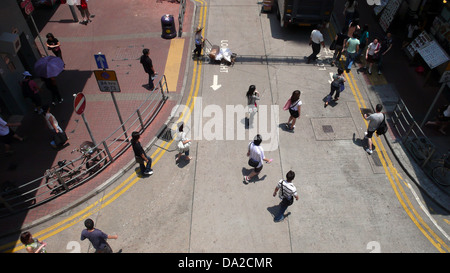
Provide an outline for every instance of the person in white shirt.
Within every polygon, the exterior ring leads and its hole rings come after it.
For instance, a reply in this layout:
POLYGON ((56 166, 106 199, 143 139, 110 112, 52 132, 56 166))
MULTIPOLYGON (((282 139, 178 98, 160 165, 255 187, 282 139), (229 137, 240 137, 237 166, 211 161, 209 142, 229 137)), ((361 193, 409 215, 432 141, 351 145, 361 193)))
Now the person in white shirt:
POLYGON ((381 49, 381 44, 379 43, 377 38, 375 38, 372 43, 369 44, 366 51, 366 64, 364 68, 367 69, 367 64, 369 64, 368 71, 369 75, 373 74, 372 73, 372 68, 373 64, 376 60, 379 57, 377 57, 381 49))
POLYGON ((320 46, 325 47, 324 40, 322 33, 321 34, 320 30, 322 27, 321 25, 317 25, 315 29, 311 32, 309 45, 311 45, 313 51, 311 55, 307 57, 307 61, 308 65, 311 61, 311 60, 315 61, 317 58, 317 56, 320 52, 320 46))
MULTIPOLYGON (((44 113, 44 117, 46 121, 48 127, 54 134, 63 133, 63 131, 59 125, 58 121, 56 119, 53 114, 50 113, 50 108, 48 105, 44 105, 42 108, 44 113)), ((50 144, 53 148, 57 148, 57 146, 55 140, 51 140, 50 144)))
POLYGON ((16 134, 10 127, 14 127, 19 126, 22 124, 20 123, 9 123, 4 120, 0 117, 0 141, 4 144, 6 155, 10 155, 13 153, 10 148, 10 144, 12 143, 13 139, 15 139, 23 143, 24 139, 24 138, 16 134))
POLYGON ((247 156, 250 158, 249 161, 251 160, 257 163, 252 171, 248 176, 244 176, 244 182, 247 183, 251 180, 253 176, 258 175, 261 171, 263 167, 264 162, 268 163, 272 162, 272 159, 269 159, 265 158, 263 149, 260 145, 262 141, 262 139, 261 135, 257 134, 252 142, 249 143, 248 148, 247 156))

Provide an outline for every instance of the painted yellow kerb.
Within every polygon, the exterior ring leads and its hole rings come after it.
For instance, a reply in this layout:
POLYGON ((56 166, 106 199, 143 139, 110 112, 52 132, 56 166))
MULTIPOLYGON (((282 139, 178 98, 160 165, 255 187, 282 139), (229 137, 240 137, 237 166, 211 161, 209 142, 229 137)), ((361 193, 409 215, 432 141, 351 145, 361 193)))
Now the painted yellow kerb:
POLYGON ((174 92, 176 91, 179 75, 185 42, 185 38, 176 38, 171 40, 169 51, 165 67, 165 71, 164 74, 166 78, 168 85, 169 92, 174 92))

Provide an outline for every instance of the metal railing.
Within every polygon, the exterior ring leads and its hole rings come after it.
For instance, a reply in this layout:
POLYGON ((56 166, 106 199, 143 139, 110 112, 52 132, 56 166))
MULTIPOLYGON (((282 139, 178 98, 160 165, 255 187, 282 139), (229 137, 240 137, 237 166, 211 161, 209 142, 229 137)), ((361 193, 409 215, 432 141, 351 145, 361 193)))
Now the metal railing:
POLYGON ((425 134, 421 128, 412 116, 402 99, 399 99, 392 113, 391 120, 396 130, 401 137, 401 141, 408 152, 420 167, 429 177, 440 185, 450 185, 450 182, 447 176, 439 176, 435 175, 436 168, 441 168, 446 161, 442 159, 445 157, 445 151, 438 151, 436 146, 432 142, 425 134))
POLYGON ((179 24, 178 37, 181 37, 182 35, 184 21, 184 17, 186 8, 186 0, 179 0, 178 2, 180 3, 178 19, 179 24))
POLYGON ((164 105, 168 98, 168 89, 165 75, 162 75, 155 88, 146 98, 138 108, 113 132, 96 146, 92 144, 87 152, 83 152, 80 157, 68 161, 60 161, 58 165, 48 170, 43 170, 44 175, 21 185, 3 184, 0 194, 0 217, 4 217, 28 209, 35 207, 54 199, 63 194, 84 183, 92 178, 110 165, 130 147, 131 143, 128 139, 127 132, 137 131, 141 133, 150 125, 164 105))

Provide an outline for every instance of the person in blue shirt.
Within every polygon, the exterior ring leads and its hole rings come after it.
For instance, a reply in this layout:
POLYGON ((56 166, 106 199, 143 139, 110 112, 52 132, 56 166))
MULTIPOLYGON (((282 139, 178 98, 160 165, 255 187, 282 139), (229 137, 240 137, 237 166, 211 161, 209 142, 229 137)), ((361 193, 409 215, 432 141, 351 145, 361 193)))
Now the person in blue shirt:
POLYGON ((101 231, 101 230, 94 228, 94 220, 87 218, 84 223, 86 228, 86 229, 83 230, 81 234, 81 239, 82 241, 86 239, 87 238, 91 243, 95 250, 95 253, 111 253, 113 252, 110 246, 107 242, 107 239, 117 239, 119 235, 108 235, 101 231))

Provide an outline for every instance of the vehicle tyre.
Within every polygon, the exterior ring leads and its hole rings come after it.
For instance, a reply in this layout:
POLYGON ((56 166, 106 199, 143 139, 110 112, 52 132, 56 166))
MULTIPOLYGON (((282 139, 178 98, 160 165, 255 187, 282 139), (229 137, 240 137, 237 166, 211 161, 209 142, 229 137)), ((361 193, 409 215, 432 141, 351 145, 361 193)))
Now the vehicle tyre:
POLYGON ((437 183, 443 186, 450 186, 450 170, 446 168, 443 166, 437 166, 439 167, 435 167, 432 171, 432 176, 437 183))

